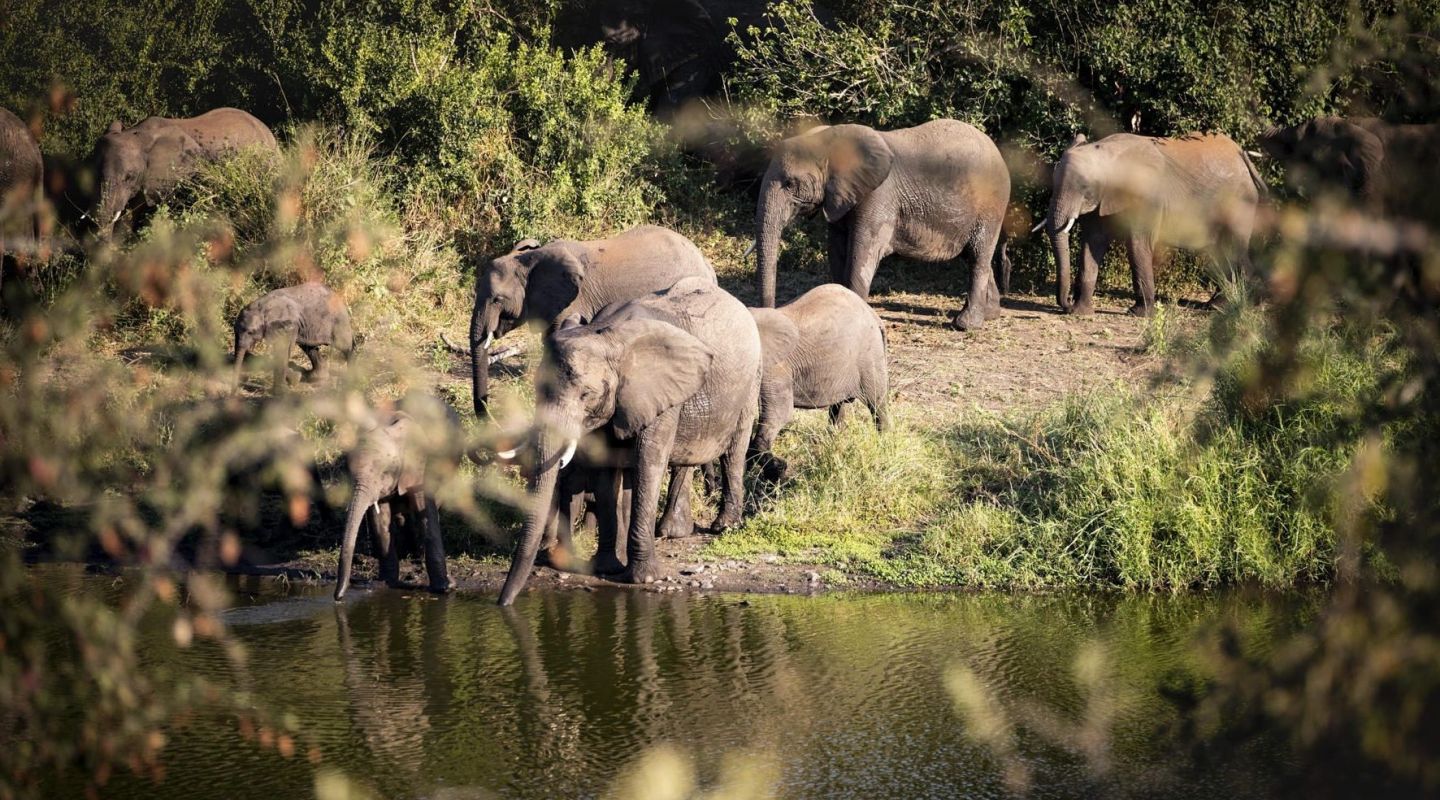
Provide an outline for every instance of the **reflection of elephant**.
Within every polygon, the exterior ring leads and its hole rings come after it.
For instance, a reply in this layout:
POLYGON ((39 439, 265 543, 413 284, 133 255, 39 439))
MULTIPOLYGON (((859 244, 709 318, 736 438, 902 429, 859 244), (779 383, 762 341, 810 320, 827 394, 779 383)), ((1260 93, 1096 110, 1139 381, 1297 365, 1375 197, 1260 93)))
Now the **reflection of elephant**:
POLYGON ((438 481, 437 473, 454 471, 459 460, 458 444, 464 439, 458 419, 448 405, 432 398, 402 403, 402 409, 364 435, 347 457, 347 467, 355 487, 349 504, 341 548, 335 597, 338 602, 348 589, 357 537, 362 521, 366 521, 375 539, 375 552, 380 564, 380 576, 389 586, 399 583, 398 543, 391 538, 389 514, 381 514, 381 503, 403 514, 407 524, 418 527, 423 546, 430 590, 442 593, 450 588, 438 515, 438 505, 431 492, 438 481))
POLYGON ((98 201, 91 215, 102 237, 108 237, 123 213, 138 195, 142 207, 152 207, 162 201, 180 181, 193 174, 201 160, 218 158, 247 147, 277 148, 276 140, 270 130, 260 121, 246 112, 231 108, 220 108, 192 118, 148 117, 127 130, 119 121, 113 122, 96 146, 93 161, 100 183, 98 201))
POLYGON ((1374 118, 1319 117, 1294 126, 1271 128, 1259 137, 1258 144, 1266 154, 1286 165, 1288 182, 1311 195, 1330 189, 1344 192, 1367 211, 1440 224, 1440 203, 1434 188, 1440 184, 1440 124, 1390 124, 1374 118))
POLYGON ((556 240, 542 246, 534 240, 522 241, 507 255, 494 259, 477 277, 476 297, 472 317, 470 338, 473 366, 473 399, 476 415, 484 415, 488 399, 488 348, 490 343, 526 321, 538 321, 553 329, 568 318, 587 323, 601 307, 656 292, 687 276, 702 276, 715 283, 713 268, 694 244, 680 234, 655 226, 641 226, 609 239, 586 241, 556 240))
POLYGON ((23 255, 39 244, 38 211, 34 206, 42 183, 43 163, 39 148, 28 127, 22 120, 8 110, 0 108, 0 281, 3 281, 3 261, 5 253, 13 251, 23 264, 23 255))
POLYGON ((1246 155, 1230 138, 1220 134, 1194 134, 1176 138, 1154 138, 1121 133, 1089 144, 1080 134, 1055 167, 1052 196, 1046 221, 1036 227, 1048 226, 1058 270, 1057 300, 1063 311, 1084 315, 1093 312, 1093 293, 1101 264, 1112 238, 1119 236, 1127 241, 1136 301, 1131 313, 1149 315, 1155 306, 1153 263, 1158 246, 1172 246, 1211 250, 1217 258, 1229 260, 1246 276, 1249 269, 1248 247, 1257 204, 1266 187, 1246 155), (1071 291, 1069 230, 1078 219, 1081 223, 1084 251, 1078 290, 1072 302, 1071 291))
POLYGON ((967 307, 953 319, 956 328, 972 329, 1000 314, 1000 299, 990 266, 1000 239, 1010 193, 1010 175, 997 147, 984 133, 963 122, 941 118, 910 129, 882 132, 858 124, 821 127, 781 142, 764 178, 756 215, 756 246, 761 306, 774 307, 776 268, 781 231, 798 215, 823 210, 829 229, 828 254, 832 281, 846 286, 865 299, 880 260, 891 253, 923 261, 943 261, 968 253, 974 265, 967 307))
POLYGON ((767 479, 778 480, 785 472, 784 462, 770 454, 775 440, 796 409, 829 408, 832 421, 839 420, 846 401, 859 400, 869 408, 879 429, 884 430, 888 424, 888 375, 885 337, 880 319, 859 296, 834 283, 817 287, 778 309, 751 309, 767 348, 765 368, 761 384, 759 424, 750 449, 754 459, 762 463, 767 479), (785 342, 779 354, 767 352, 775 341, 785 342))
MULTIPOLYGON (((739 522, 743 506, 744 458, 758 401, 761 346, 753 318, 740 302, 705 278, 689 278, 649 297, 607 307, 589 324, 557 332, 537 386, 536 431, 540 466, 530 508, 499 602, 508 606, 523 587, 535 559, 560 467, 570 460, 582 434, 608 427, 620 440, 634 440, 633 489, 624 579, 636 583, 654 581, 659 571, 653 556, 656 506, 661 476, 668 466, 697 466, 725 456, 725 494, 716 528, 739 522)), ((620 572, 619 563, 607 563, 604 541, 596 560, 598 572, 620 572)))
POLYGON ((272 291, 251 302, 238 315, 234 324, 235 350, 235 376, 238 384, 246 355, 264 339, 270 342, 275 366, 274 391, 284 390, 290 349, 297 342, 313 366, 308 379, 321 380, 326 376, 326 363, 320 351, 321 346, 335 347, 348 363, 353 349, 353 334, 348 309, 340 296, 318 283, 307 283, 272 291))

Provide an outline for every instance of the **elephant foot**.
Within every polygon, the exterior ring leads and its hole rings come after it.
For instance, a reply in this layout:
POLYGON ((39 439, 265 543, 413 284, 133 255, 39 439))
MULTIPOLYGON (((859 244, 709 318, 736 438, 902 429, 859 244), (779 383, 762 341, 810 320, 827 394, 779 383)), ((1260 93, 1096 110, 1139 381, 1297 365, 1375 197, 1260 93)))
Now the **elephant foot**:
POLYGON ((660 577, 660 569, 656 566, 648 563, 634 564, 622 572, 616 579, 620 582, 640 585, 655 583, 660 577))
POLYGON ((760 460, 761 479, 772 484, 779 483, 788 475, 788 463, 782 458, 768 454, 760 460))
POLYGON ((738 511, 734 511, 722 510, 720 514, 716 517, 711 526, 711 532, 715 534, 719 534, 724 532, 730 528, 738 526, 742 520, 742 514, 738 511))
POLYGON ((974 306, 968 306, 952 319, 951 326, 958 331, 967 331, 979 329, 987 319, 986 313, 974 306))
POLYGON ((436 594, 448 594, 454 590, 454 586, 448 577, 438 582, 431 582, 429 585, 429 592, 436 594))
POLYGON ((1065 314, 1077 316, 1090 316, 1094 314, 1093 304, 1089 301, 1073 303, 1069 308, 1064 309, 1065 314))
POLYGON ((1137 303, 1129 308, 1127 313, 1133 316, 1145 318, 1151 316, 1153 312, 1153 307, 1145 305, 1141 303, 1137 303))
POLYGON ((606 576, 619 575, 625 572, 625 566, 614 553, 598 553, 591 561, 591 573, 598 576, 606 576))
POLYGON ((676 514, 663 520, 657 531, 657 538, 668 539, 681 539, 691 537, 694 533, 694 527, 693 520, 687 515, 676 514))

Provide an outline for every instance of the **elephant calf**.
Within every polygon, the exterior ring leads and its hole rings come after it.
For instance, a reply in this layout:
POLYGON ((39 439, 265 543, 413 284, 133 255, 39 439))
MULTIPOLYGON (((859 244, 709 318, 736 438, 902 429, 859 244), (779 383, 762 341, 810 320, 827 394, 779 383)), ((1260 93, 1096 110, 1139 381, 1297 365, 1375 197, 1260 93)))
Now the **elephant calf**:
POLYGON ((438 503, 430 492, 441 473, 457 470, 463 450, 459 445, 464 439, 458 416, 447 404, 435 399, 411 400, 364 434, 356 447, 346 457, 347 468, 355 487, 347 512, 339 562, 335 600, 342 600, 349 586, 355 548, 362 521, 370 528, 380 566, 380 578, 393 587, 399 583, 399 543, 391 537, 391 516, 397 513, 404 517, 403 529, 415 533, 422 542, 430 590, 445 593, 450 587, 438 515, 438 503))
POLYGON ((817 287, 778 309, 752 309, 766 350, 761 384, 759 422, 750 450, 752 459, 762 464, 767 479, 778 480, 787 471, 784 461, 770 454, 775 440, 797 409, 829 408, 832 422, 840 420, 844 403, 858 399, 868 407, 879 430, 888 428, 888 374, 885 337, 881 320, 863 299, 836 283, 817 287))
POLYGON ((339 296, 323 285, 314 282, 272 291, 252 302, 241 311, 234 324, 235 348, 235 379, 238 385, 246 355, 263 340, 271 342, 275 364, 273 389, 278 392, 284 390, 291 345, 298 344, 311 363, 310 379, 319 380, 325 378, 327 366, 319 347, 329 346, 339 351, 348 365, 353 348, 353 334, 348 308, 339 296))

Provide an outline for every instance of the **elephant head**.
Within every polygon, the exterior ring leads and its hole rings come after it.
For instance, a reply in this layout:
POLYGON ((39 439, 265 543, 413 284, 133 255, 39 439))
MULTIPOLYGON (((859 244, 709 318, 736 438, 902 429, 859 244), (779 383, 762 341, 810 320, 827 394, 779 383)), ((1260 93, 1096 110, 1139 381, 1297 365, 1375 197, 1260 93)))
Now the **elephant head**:
POLYGON ((203 153, 200 147, 185 131, 173 126, 142 125, 127 130, 116 120, 97 144, 92 160, 99 182, 98 200, 90 215, 103 239, 110 236, 116 223, 138 194, 149 205, 155 205, 173 190, 179 179, 193 171, 193 166, 203 153))
POLYGON ((775 281, 780 237, 783 230, 797 215, 809 215, 823 209, 827 222, 837 223, 886 180, 893 166, 894 153, 877 130, 861 125, 848 124, 829 127, 822 126, 780 143, 763 179, 756 215, 757 282, 762 307, 775 306, 775 281))
POLYGON ((570 462, 583 435, 609 425, 619 439, 632 438, 665 411, 680 404, 700 390, 714 353, 697 338, 673 324, 650 317, 641 309, 627 303, 618 315, 557 333, 537 381, 534 441, 537 447, 537 466, 525 526, 517 543, 499 602, 501 606, 509 605, 523 588, 534 563, 555 494, 558 471, 570 462))
POLYGON ((554 324, 577 296, 589 265, 589 255, 579 243, 563 240, 554 241, 542 246, 536 239, 526 239, 516 244, 508 254, 494 259, 477 276, 476 296, 472 314, 470 340, 472 355, 472 399, 476 416, 484 416, 487 407, 489 362, 487 352, 491 342, 529 319, 554 324))
POLYGON ((1311 193, 1329 188, 1342 190, 1354 199, 1368 203, 1377 199, 1380 171, 1384 158, 1384 146, 1380 138, 1354 121, 1338 117, 1320 117, 1290 127, 1271 127, 1256 140, 1262 152, 1286 165, 1286 180, 1296 189, 1311 193))
POLYGON ((423 464, 425 459, 411 439, 412 432, 417 426, 415 420, 406 412, 397 412, 389 422, 366 432, 345 460, 354 484, 354 490, 348 507, 338 568, 338 581, 334 596, 337 601, 342 599, 348 588, 358 532, 364 516, 382 500, 420 486, 423 479, 423 464))
MULTIPOLYGON (((300 310, 297 304, 286 298, 253 302, 244 308, 234 323, 234 381, 239 384, 246 355, 268 336, 287 328, 295 328, 300 317, 300 310)), ((283 360, 289 354, 275 354, 283 360)))

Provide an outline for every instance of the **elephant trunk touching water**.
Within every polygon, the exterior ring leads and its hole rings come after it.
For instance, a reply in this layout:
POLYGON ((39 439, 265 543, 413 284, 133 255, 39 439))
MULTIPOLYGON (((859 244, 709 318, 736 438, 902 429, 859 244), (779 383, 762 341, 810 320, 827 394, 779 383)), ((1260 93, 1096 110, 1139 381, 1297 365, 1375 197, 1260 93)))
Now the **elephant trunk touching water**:
MULTIPOLYGON (((353 561, 360 527, 366 515, 372 513, 380 498, 381 491, 373 485, 356 484, 347 512, 340 556, 335 597, 339 601, 347 591, 350 583, 353 561)), ((378 524, 378 520, 372 520, 373 524, 378 524)))
POLYGON ((551 506, 554 501, 557 480, 560 470, 567 466, 576 448, 576 438, 555 435, 555 430, 570 430, 571 426, 557 427, 552 430, 536 430, 536 441, 539 468, 534 479, 530 497, 532 506, 528 511, 525 524, 512 557, 512 562, 499 598, 500 605, 510 605, 523 588, 532 569, 550 517, 551 506), (557 446, 560 442, 564 445, 563 449, 557 446))

